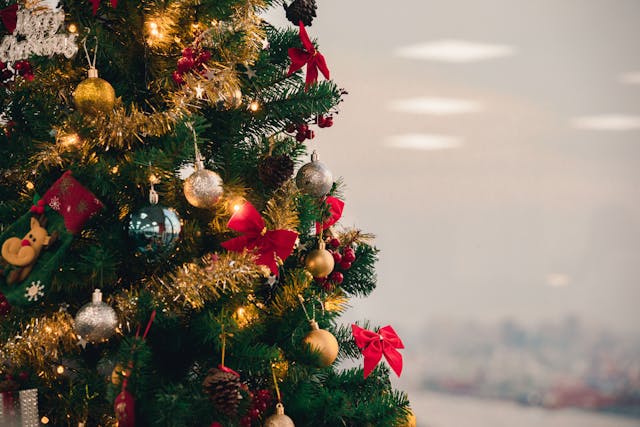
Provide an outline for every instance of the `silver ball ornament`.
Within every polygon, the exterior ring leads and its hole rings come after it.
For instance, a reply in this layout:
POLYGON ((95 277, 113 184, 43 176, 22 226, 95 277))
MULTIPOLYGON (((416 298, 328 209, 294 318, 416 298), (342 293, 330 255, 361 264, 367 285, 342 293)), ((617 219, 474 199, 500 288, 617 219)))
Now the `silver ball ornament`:
POLYGON ((286 416, 284 412, 284 406, 279 402, 276 407, 276 413, 268 418, 264 423, 264 427, 295 427, 295 425, 290 417, 286 416))
POLYGON ((329 193, 334 183, 332 173, 323 163, 319 162, 317 154, 313 152, 311 162, 306 164, 300 168, 296 176, 296 186, 304 193, 314 197, 323 197, 329 193))
POLYGON ((92 295, 92 301, 80 308, 76 315, 74 323, 74 329, 78 337, 90 342, 95 343, 103 342, 107 340, 115 334, 118 323, 118 319, 115 310, 110 306, 102 301, 102 292, 97 288, 92 295))
POLYGON ((195 171, 185 180, 183 189, 186 199, 192 206, 205 209, 209 208, 213 208, 223 194, 223 182, 221 177, 217 173, 205 168, 202 161, 198 160, 195 164, 195 171))
POLYGON ((136 252, 151 259, 167 255, 175 246, 180 237, 182 224, 177 213, 174 209, 159 205, 154 204, 144 207, 131 215, 128 228, 128 233, 135 245, 136 252))

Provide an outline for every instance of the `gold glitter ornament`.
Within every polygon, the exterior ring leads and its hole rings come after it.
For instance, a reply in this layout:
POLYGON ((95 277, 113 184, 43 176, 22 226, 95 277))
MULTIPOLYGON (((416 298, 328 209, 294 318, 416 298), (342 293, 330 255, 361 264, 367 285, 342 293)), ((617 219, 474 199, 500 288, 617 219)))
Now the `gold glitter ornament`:
POLYGON ((335 266, 335 262, 331 253, 325 249, 325 245, 324 241, 320 241, 319 248, 310 252, 305 259, 305 269, 312 274, 313 278, 326 278, 333 270, 335 266))
POLYGON ((185 197, 190 204, 195 207, 205 209, 213 208, 220 199, 224 192, 222 178, 216 172, 206 169, 204 165, 204 160, 196 146, 196 151, 195 170, 184 182, 183 188, 185 197))
POLYGON ((339 346, 336 338, 329 332, 319 328, 318 323, 314 320, 309 321, 312 330, 307 334, 303 341, 313 351, 319 354, 319 362, 322 367, 328 367, 336 360, 339 350, 339 346))
POLYGON ((98 69, 91 67, 88 73, 88 78, 82 81, 73 93, 75 108, 83 114, 96 116, 102 113, 107 113, 113 110, 116 101, 115 90, 107 81, 98 77, 98 69))
POLYGON ((417 425, 417 421, 415 416, 412 410, 409 407, 408 412, 408 413, 403 423, 399 424, 399 427, 416 427, 417 425))
POLYGON ((276 405, 276 413, 268 418, 264 423, 264 427, 295 427, 295 425, 290 417, 285 414, 284 407, 281 402, 276 405))

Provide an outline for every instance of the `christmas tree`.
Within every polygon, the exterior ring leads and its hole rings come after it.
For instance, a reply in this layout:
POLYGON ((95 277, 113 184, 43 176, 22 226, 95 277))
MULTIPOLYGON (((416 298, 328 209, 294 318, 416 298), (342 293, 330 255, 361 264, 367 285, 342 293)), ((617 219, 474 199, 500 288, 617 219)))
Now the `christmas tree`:
POLYGON ((346 92, 329 79, 330 60, 305 30, 317 15, 315 0, 118 0, 64 1, 0 0, 0 241, 3 261, 0 266, 1 424, 73 426, 415 426, 405 394, 392 388, 389 374, 402 370, 401 340, 390 326, 339 324, 351 298, 367 296, 374 290, 377 251, 369 234, 339 225, 344 205, 340 182, 318 156, 322 149, 313 142, 315 132, 329 132, 346 92), (276 6, 293 24, 280 30, 261 19, 262 12, 276 6), (340 367, 347 360, 356 360, 354 368, 340 367))

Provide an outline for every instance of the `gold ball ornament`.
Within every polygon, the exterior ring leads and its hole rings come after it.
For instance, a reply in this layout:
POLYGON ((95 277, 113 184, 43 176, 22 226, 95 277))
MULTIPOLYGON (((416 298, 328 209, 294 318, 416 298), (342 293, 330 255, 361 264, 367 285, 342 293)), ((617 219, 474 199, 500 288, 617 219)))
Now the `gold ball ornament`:
POLYGON ((407 415, 403 423, 399 424, 398 427, 416 427, 417 425, 417 421, 415 416, 412 410, 409 407, 407 415))
POLYGON ((220 199, 224 192, 222 179, 217 173, 205 168, 202 158, 197 158, 195 165, 195 171, 185 180, 183 189, 185 197, 190 204, 195 207, 205 209, 213 208, 220 199))
POLYGON ((284 411, 284 407, 280 402, 276 406, 276 413, 268 418, 265 422, 264 427, 295 427, 295 425, 290 417, 286 416, 284 411))
POLYGON ((325 243, 321 241, 318 249, 311 251, 307 256, 305 260, 305 269, 315 278, 326 278, 333 270, 335 266, 335 262, 331 253, 325 249, 325 243))
POLYGON ((339 350, 339 346, 336 338, 329 332, 319 328, 318 323, 314 320, 310 320, 311 330, 302 341, 310 347, 311 351, 318 353, 321 367, 328 367, 336 360, 339 350))
POLYGON ((114 107, 116 99, 114 88, 106 81, 98 77, 98 70, 95 68, 90 68, 88 74, 88 78, 82 81, 77 87, 73 95, 75 105, 77 110, 84 114, 91 115, 97 115, 110 112, 114 107))

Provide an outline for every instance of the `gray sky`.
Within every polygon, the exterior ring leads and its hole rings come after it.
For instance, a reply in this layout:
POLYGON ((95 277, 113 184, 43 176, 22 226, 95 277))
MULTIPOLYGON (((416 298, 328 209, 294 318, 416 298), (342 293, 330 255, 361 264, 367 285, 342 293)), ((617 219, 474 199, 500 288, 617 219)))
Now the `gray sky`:
MULTIPOLYGON (((348 318, 366 318, 402 329, 420 329, 429 319, 446 317, 490 321, 510 317, 531 324, 572 314, 618 329, 640 332, 640 170, 640 2, 633 0, 468 0, 383 2, 367 0, 319 0, 318 17, 308 32, 318 40, 331 69, 333 79, 350 92, 332 129, 320 129, 312 145, 336 175, 343 176, 347 186, 347 204, 344 222, 377 234, 381 253, 378 290, 368 299, 357 301, 348 318)), ((269 13, 269 21, 284 25, 280 11, 269 13)))

